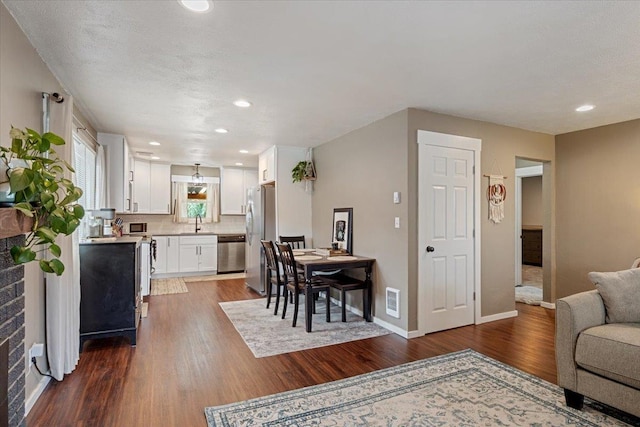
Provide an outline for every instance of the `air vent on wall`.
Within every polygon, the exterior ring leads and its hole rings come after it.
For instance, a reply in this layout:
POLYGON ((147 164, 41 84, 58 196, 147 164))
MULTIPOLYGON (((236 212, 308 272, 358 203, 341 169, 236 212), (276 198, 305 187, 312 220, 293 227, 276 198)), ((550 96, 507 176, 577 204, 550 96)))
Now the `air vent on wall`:
POLYGON ((391 316, 396 318, 400 318, 400 310, 399 306, 400 302, 400 291, 397 289, 386 287, 386 313, 391 316))

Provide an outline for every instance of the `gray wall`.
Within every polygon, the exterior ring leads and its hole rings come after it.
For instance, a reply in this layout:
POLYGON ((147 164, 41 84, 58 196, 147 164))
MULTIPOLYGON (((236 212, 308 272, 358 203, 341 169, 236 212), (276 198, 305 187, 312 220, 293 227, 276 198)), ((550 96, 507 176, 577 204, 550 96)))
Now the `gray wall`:
POLYGON ((640 119, 556 136, 557 176, 557 289, 559 297, 595 288, 586 277, 589 271, 615 271, 629 268, 634 259, 640 256, 639 238, 640 234, 640 222, 636 220, 640 215, 640 168, 637 163, 640 158, 640 119))
MULTIPOLYGON (((41 132, 42 92, 55 92, 64 93, 63 89, 36 52, 8 12, 4 5, 0 4, 0 143, 5 146, 10 145, 9 132, 11 125, 20 128, 29 127, 41 132)), ((43 276, 36 263, 30 263, 25 268, 25 354, 34 342, 44 343, 46 338, 44 326, 45 322, 44 303, 45 296, 43 276)), ((41 378, 33 368, 26 376, 25 388, 27 400, 41 378)), ((48 370, 48 366, 46 356, 38 358, 38 363, 41 369, 48 370)))
POLYGON ((535 176, 522 178, 522 225, 531 225, 542 226, 543 222, 543 212, 542 183, 542 176, 535 176))

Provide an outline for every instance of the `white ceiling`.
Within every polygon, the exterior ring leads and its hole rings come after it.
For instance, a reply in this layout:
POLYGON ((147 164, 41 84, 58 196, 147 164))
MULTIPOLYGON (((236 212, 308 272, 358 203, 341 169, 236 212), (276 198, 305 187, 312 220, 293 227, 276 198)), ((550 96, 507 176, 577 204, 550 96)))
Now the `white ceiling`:
POLYGON ((188 11, 175 1, 45 1, 3 0, 38 52, 97 130, 125 134, 135 151, 150 151, 172 163, 215 165, 257 164, 255 155, 271 145, 316 146, 400 110, 411 107, 555 134, 640 118, 640 2, 565 2, 311 1, 215 1, 213 11, 199 15, 188 11), (250 109, 239 109, 231 102, 242 97, 254 103, 250 109), (596 104, 596 110, 579 114, 573 110, 584 103, 596 104), (213 131, 220 126, 230 131, 223 136, 213 131), (147 145, 150 140, 162 142, 160 148, 147 145), (242 148, 251 151, 247 156, 237 152, 242 148))

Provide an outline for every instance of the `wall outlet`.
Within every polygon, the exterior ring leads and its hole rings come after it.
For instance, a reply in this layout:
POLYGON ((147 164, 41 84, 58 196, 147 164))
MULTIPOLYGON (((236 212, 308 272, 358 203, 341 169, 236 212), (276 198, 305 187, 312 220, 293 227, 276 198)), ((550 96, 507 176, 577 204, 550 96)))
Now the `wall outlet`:
POLYGON ((400 227, 400 219, 399 217, 395 217, 394 223, 394 227, 397 229, 401 228, 400 227))
POLYGON ((34 343, 29 351, 29 360, 34 357, 39 357, 43 355, 44 349, 44 344, 40 343, 34 343))
POLYGON ((393 203, 395 204, 399 204, 400 202, 400 192, 394 192, 393 195, 393 203))

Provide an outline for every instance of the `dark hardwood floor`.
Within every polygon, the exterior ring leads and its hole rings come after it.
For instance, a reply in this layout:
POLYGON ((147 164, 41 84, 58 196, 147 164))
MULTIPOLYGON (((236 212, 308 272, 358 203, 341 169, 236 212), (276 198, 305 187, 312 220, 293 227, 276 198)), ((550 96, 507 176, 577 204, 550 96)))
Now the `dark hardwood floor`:
POLYGON ((125 339, 106 339, 87 342, 76 370, 59 383, 51 382, 27 417, 28 426, 206 426, 203 408, 271 394, 361 374, 411 361, 470 348, 551 382, 556 382, 553 335, 555 311, 517 303, 518 317, 476 326, 469 326, 408 340, 393 334, 376 338, 259 359, 254 357, 219 306, 217 302, 257 298, 256 294, 248 290, 241 280, 225 281, 188 283, 189 293, 150 297, 148 317, 144 319, 138 333, 138 345, 133 349, 125 339))

